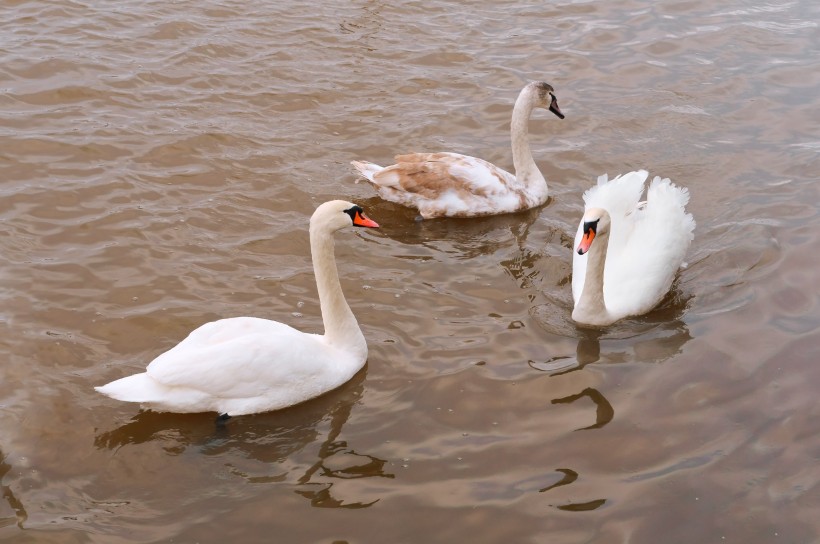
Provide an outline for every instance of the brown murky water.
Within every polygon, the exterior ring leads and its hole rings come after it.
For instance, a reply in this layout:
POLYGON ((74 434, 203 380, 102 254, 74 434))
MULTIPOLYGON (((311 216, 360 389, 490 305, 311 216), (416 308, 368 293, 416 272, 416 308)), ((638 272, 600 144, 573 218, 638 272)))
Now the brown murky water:
POLYGON ((281 2, 82 2, 56 0, 6 2, 0 10, 0 258, 2 383, 0 539, 17 542, 296 542, 807 543, 820 541, 820 274, 820 194, 820 9, 813 0, 571 2, 543 7, 513 2, 320 2, 302 6, 281 2), (321 328, 307 242, 307 221, 316 204, 339 197, 360 202, 383 229, 342 233, 336 245, 343 287, 370 343, 369 364, 351 383, 315 401, 280 412, 233 419, 225 429, 215 429, 212 415, 157 415, 98 395, 91 387, 136 372, 205 321, 241 314, 283 320, 310 332, 321 328), (690 188, 697 235, 674 292, 658 310, 595 334, 570 322, 571 237, 581 214, 581 193, 600 175, 645 168, 690 188), (550 182, 552 200, 540 210, 494 218, 413 222, 414 212, 379 200, 347 165, 352 158, 387 163, 395 153, 412 150, 467 152, 511 168, 508 127, 512 103, 524 82, 544 78, 555 86, 566 120, 538 111, 530 124, 535 158, 550 182))

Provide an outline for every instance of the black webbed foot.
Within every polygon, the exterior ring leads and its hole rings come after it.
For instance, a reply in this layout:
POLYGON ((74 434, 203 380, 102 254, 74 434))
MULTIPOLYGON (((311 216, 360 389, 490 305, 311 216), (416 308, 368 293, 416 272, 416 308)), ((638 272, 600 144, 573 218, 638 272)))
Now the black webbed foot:
POLYGON ((228 420, 232 417, 226 413, 223 413, 218 415, 215 420, 215 425, 216 423, 217 427, 221 427, 225 425, 228 420))

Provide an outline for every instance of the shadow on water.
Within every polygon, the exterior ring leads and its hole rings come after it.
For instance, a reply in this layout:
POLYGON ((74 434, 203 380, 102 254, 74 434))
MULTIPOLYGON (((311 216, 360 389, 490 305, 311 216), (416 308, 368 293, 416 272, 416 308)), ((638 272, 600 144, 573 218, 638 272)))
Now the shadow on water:
POLYGON ((215 413, 201 414, 181 414, 141 411, 128 422, 116 429, 98 434, 93 442, 97 448, 114 450, 131 445, 158 441, 169 455, 178 455, 194 447, 203 455, 214 456, 225 455, 258 461, 269 467, 264 475, 252 475, 236 469, 232 472, 253 484, 276 483, 292 481, 288 473, 293 471, 285 466, 292 457, 310 445, 321 440, 316 459, 296 480, 296 493, 308 499, 313 507, 334 508, 366 508, 380 499, 367 502, 348 502, 332 494, 333 481, 375 477, 394 478, 394 474, 384 471, 387 461, 355 450, 344 440, 339 440, 339 436, 363 390, 365 372, 361 371, 341 388, 320 397, 293 407, 273 412, 232 418, 224 423, 216 423, 215 413), (322 427, 327 423, 328 429, 324 437, 322 427))
POLYGON ((523 245, 530 228, 538 218, 544 206, 517 213, 475 218, 438 218, 426 220, 417 220, 418 214, 417 210, 383 200, 377 197, 360 200, 369 216, 380 223, 382 234, 407 246, 419 246, 456 257, 460 259, 469 259, 493 254, 500 247, 516 241, 519 246, 523 245))
POLYGON ((3 484, 3 480, 13 467, 6 462, 5 457, 0 450, 0 490, 4 499, 14 514, 0 516, 0 528, 16 524, 22 530, 24 522, 28 519, 28 514, 22 503, 14 494, 9 485, 3 484))
POLYGON ((681 352, 684 345, 692 338, 688 328, 682 319, 693 297, 682 293, 676 282, 668 293, 655 309, 643 315, 623 319, 607 327, 599 328, 578 327, 571 319, 572 301, 567 301, 544 304, 531 308, 530 313, 534 321, 548 333, 577 339, 576 354, 558 355, 546 361, 528 361, 531 368, 553 374, 560 374, 579 369, 589 364, 599 362, 613 363, 624 362, 662 362, 681 352))

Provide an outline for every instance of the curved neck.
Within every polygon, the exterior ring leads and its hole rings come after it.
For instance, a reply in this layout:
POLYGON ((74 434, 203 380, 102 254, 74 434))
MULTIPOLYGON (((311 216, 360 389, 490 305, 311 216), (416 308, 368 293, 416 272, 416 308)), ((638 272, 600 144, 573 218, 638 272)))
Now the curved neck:
POLYGON ((594 325, 599 324, 606 324, 610 322, 609 313, 606 307, 604 296, 604 272, 609 240, 609 232, 604 232, 596 238, 589 252, 583 289, 573 313, 573 319, 580 322, 594 325))
POLYGON ((324 336, 331 345, 349 350, 363 351, 365 358, 367 350, 366 343, 355 317, 350 309, 342 291, 337 270, 334 253, 334 240, 332 234, 311 228, 310 232, 311 254, 325 331, 324 336))
POLYGON ((542 185, 546 190, 546 182, 535 162, 532 155, 529 141, 528 122, 534 107, 533 90, 528 85, 520 94, 514 105, 511 123, 511 141, 515 173, 517 181, 528 188, 536 187, 542 185))

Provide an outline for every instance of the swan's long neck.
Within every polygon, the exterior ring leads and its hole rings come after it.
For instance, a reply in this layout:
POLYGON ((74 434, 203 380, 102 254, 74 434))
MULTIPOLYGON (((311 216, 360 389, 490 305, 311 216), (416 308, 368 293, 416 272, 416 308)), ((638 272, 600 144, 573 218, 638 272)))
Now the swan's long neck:
POLYGON ((609 231, 599 234, 589 251, 583 289, 572 315, 573 319, 579 322, 594 325, 605 324, 610 322, 608 311, 605 304, 604 293, 604 272, 609 239, 609 231))
POLYGON ((323 230, 311 228, 310 236, 312 259, 325 331, 324 335, 329 344, 335 347, 357 353, 366 359, 367 351, 367 345, 358 323, 347 302, 342 291, 335 260, 333 234, 323 230))
POLYGON ((511 123, 511 141, 515 173, 517 181, 532 191, 537 189, 546 199, 547 184, 545 179, 539 170, 532 156, 529 139, 528 122, 534 107, 536 90, 528 86, 520 94, 514 105, 511 123))

